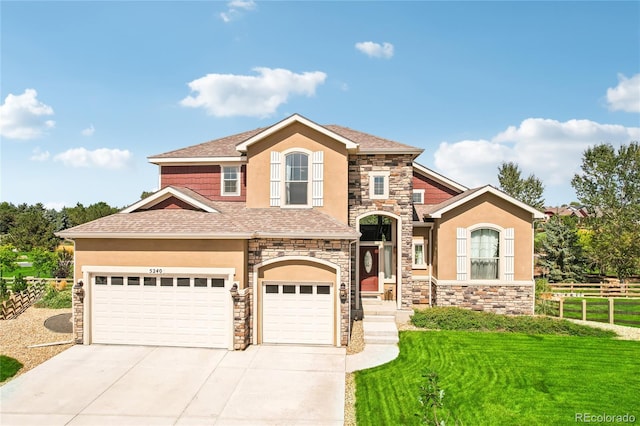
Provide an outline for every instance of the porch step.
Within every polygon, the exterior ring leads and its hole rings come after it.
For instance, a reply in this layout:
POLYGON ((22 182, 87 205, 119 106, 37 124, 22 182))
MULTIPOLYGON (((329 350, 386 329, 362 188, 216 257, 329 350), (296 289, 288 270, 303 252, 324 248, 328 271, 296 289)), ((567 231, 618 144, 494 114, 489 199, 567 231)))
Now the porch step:
POLYGON ((395 301, 366 300, 363 299, 362 302, 363 313, 365 318, 368 316, 391 316, 395 317, 397 306, 395 301))
POLYGON ((365 337, 370 336, 382 336, 397 335, 397 328, 394 320, 385 322, 365 320, 363 323, 363 329, 365 337))
POLYGON ((381 323, 388 322, 394 322, 396 317, 394 316, 396 315, 377 315, 369 313, 367 317, 366 316, 366 321, 371 323, 376 322, 383 322, 381 323))

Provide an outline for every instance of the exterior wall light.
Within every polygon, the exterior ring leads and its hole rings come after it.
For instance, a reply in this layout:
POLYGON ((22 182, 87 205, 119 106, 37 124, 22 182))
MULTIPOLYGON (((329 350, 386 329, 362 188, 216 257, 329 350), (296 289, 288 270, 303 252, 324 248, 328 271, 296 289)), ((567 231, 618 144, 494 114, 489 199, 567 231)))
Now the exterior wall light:
POLYGON ((79 280, 73 288, 75 294, 78 298, 81 304, 82 302, 83 304, 85 293, 85 291, 83 287, 83 281, 79 280))
POLYGON ((345 283, 341 283, 340 288, 340 299, 342 303, 345 303, 347 300, 347 291, 345 283))

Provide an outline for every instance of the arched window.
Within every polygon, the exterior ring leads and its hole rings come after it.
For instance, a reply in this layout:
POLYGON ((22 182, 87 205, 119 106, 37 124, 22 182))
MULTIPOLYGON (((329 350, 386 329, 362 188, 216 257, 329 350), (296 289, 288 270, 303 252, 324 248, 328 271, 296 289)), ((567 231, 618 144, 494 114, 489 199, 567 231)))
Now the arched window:
POLYGON ((285 163, 285 205, 305 205, 309 204, 308 197, 309 172, 308 161, 308 155, 303 153, 296 152, 286 155, 285 163))
POLYGON ((471 231, 471 248, 470 252, 471 270, 471 279, 499 279, 500 250, 500 233, 494 229, 484 228, 471 231))

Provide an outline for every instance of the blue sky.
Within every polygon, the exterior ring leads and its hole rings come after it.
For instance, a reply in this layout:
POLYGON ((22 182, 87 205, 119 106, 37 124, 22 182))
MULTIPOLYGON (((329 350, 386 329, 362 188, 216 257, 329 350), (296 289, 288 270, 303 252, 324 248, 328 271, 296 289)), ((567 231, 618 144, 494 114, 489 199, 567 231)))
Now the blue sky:
POLYGON ((16 2, 0 1, 0 109, 1 164, 0 200, 15 203, 41 203, 54 208, 105 201, 118 207, 136 202, 141 192, 157 189, 157 167, 146 162, 148 156, 274 123, 296 112, 320 124, 339 124, 425 149, 418 161, 470 187, 497 182, 497 166, 503 161, 516 161, 526 174, 533 173, 545 182, 547 204, 568 203, 576 198, 569 181, 578 170, 582 151, 591 144, 609 142, 616 146, 640 139, 640 2, 258 2, 237 0, 230 2, 16 2))

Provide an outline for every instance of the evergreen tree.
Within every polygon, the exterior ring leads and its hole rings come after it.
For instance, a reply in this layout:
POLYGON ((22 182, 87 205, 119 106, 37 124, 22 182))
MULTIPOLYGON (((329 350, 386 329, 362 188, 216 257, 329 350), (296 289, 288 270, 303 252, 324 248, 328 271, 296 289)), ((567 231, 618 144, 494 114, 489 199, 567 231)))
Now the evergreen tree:
POLYGON ((543 242, 543 254, 541 260, 541 266, 548 268, 548 278, 550 282, 577 282, 582 280, 584 271, 584 261, 581 244, 580 244, 575 221, 570 219, 564 219, 559 216, 554 216, 546 223, 545 228, 546 238, 543 242))

